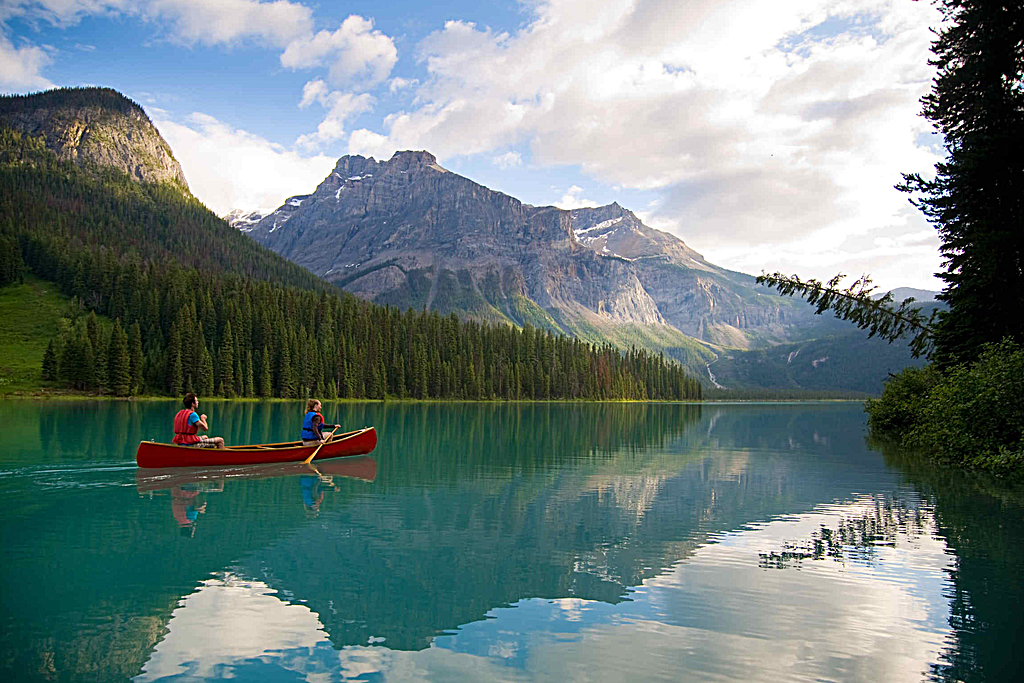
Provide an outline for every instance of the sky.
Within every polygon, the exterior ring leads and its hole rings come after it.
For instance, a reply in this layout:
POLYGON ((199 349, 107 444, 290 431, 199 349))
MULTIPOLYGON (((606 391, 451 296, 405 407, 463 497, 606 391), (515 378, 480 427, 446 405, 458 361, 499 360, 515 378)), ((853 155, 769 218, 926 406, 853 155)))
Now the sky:
POLYGON ((233 209, 274 209, 290 195, 310 193, 345 153, 388 159, 396 150, 426 149, 445 167, 530 204, 572 208, 620 202, 652 227, 671 232, 717 265, 753 274, 780 271, 821 279, 868 274, 882 289, 903 286, 940 290, 937 232, 894 186, 909 171, 929 176, 943 154, 942 141, 920 115, 920 99, 931 88, 930 42, 941 17, 930 2, 911 0, 585 0, 330 2, 236 0, 0 0, 0 93, 26 93, 64 86, 110 86, 142 105, 173 150, 195 195, 220 216, 233 209))

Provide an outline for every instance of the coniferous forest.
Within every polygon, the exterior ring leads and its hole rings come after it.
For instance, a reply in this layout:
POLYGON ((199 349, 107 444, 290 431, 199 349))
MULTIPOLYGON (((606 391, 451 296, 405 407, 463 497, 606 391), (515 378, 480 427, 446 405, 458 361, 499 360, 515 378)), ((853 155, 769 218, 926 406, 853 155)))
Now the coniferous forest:
POLYGON ((40 141, 0 126, 0 286, 17 279, 24 268, 53 283, 74 300, 72 310, 57 337, 50 341, 43 360, 42 379, 70 388, 119 395, 196 393, 201 396, 363 398, 406 397, 422 399, 701 399, 701 386, 677 364, 644 350, 621 351, 534 329, 485 324, 425 312, 378 306, 356 299, 260 246, 171 185, 139 184, 112 169, 80 168, 58 160, 40 141))

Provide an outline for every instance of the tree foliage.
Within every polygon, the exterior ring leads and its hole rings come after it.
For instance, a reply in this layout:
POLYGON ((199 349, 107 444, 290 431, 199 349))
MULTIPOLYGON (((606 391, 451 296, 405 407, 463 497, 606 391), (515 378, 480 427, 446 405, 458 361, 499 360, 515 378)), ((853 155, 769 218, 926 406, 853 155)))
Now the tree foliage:
POLYGON ((976 362, 959 364, 940 373, 933 365, 922 369, 908 369, 889 382, 881 399, 868 401, 869 424, 874 432, 894 438, 905 446, 926 453, 947 464, 992 470, 1001 473, 1019 471, 1024 464, 1024 403, 1020 400, 1024 393, 1024 350, 1014 340, 1006 339, 1001 342, 983 345, 976 362))
POLYGON ((898 188, 915 196, 911 200, 935 226, 940 236, 945 270, 938 275, 946 284, 939 298, 950 307, 941 317, 935 335, 935 360, 943 367, 975 359, 982 345, 1007 337, 1024 342, 1024 214, 1024 3, 977 0, 942 0, 938 3, 945 21, 932 46, 937 75, 931 92, 923 98, 923 114, 944 138, 947 158, 936 166, 935 178, 929 180, 916 173, 906 174, 898 188))

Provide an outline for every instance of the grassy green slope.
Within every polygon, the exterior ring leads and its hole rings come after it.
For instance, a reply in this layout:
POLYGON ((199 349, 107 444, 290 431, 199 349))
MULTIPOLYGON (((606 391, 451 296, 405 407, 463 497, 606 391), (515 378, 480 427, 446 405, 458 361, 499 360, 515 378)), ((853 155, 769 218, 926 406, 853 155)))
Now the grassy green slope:
POLYGON ((44 384, 41 378, 41 363, 47 344, 57 333, 60 319, 66 315, 70 305, 68 297, 62 295, 52 283, 27 275, 23 284, 12 284, 0 289, 0 320, 4 321, 0 329, 0 394, 30 392, 39 391, 44 384))

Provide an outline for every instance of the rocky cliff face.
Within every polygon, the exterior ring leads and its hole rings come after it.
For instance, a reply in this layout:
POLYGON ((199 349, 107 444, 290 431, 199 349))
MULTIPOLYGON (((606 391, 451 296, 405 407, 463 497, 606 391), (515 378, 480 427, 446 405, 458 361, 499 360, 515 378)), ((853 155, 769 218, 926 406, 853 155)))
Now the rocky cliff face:
POLYGON ((787 338, 787 327, 809 320, 807 307, 773 295, 767 290, 756 285, 754 278, 715 266, 675 236, 646 226, 630 211, 614 203, 608 206, 570 211, 573 233, 577 240, 600 254, 628 259, 642 286, 658 307, 660 313, 669 323, 689 336, 731 347, 748 348, 753 337, 767 341, 787 338))
POLYGON ((586 320, 593 324, 625 322, 662 325, 666 323, 626 260, 604 258, 574 239, 571 214, 551 207, 536 208, 445 170, 428 152, 400 152, 385 163, 357 156, 342 157, 333 171, 311 195, 290 198, 283 206, 259 222, 249 233, 255 239, 301 265, 359 295, 378 302, 451 311, 485 319, 549 325, 562 330, 559 319, 586 320))
POLYGON ((54 90, 27 96, 0 97, 0 122, 24 134, 43 137, 47 147, 55 152, 59 158, 81 165, 95 164, 120 170, 139 182, 165 182, 173 184, 188 192, 188 187, 183 172, 168 146, 140 106, 113 90, 104 88, 75 88, 54 90))
POLYGON ((645 226, 633 213, 618 205, 572 211, 531 206, 441 168, 432 154, 421 152, 398 152, 388 162, 346 155, 312 194, 293 197, 253 226, 241 225, 255 240, 362 298, 403 307, 426 308, 482 319, 539 325, 592 339, 613 338, 622 327, 651 329, 739 348, 790 337, 802 321, 811 320, 810 307, 755 286, 754 278, 715 266, 674 236, 645 226))

